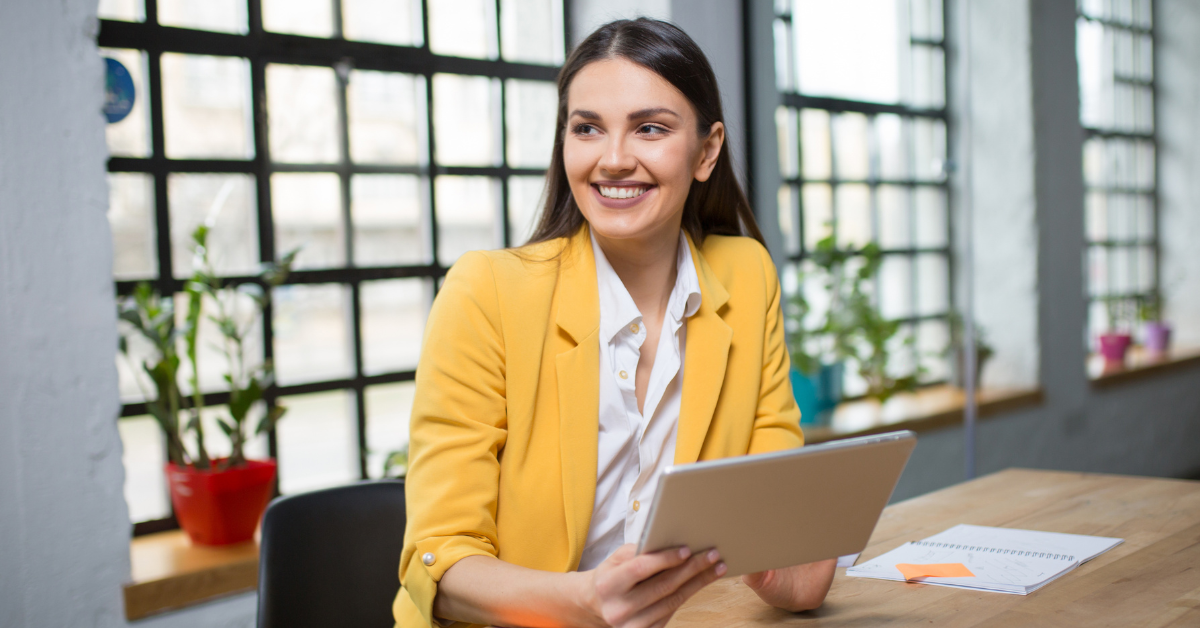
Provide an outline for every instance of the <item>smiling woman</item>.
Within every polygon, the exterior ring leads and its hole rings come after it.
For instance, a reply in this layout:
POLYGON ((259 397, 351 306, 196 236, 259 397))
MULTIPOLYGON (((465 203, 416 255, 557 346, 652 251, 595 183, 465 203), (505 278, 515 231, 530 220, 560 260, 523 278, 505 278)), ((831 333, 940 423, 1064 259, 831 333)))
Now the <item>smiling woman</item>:
MULTIPOLYGON (((719 96, 712 70, 697 45, 676 26, 646 18, 603 25, 572 52, 559 76, 557 126, 542 214, 529 245, 516 249, 464 255, 450 271, 430 313, 413 406, 407 487, 408 517, 394 616, 401 628, 458 622, 515 626, 664 626, 686 599, 727 572, 718 548, 678 548, 639 556, 635 550, 661 473, 671 465, 785 449, 804 443, 788 378, 789 360, 784 344, 778 277, 731 166, 719 96)), ((745 576, 744 580, 766 603, 795 612, 820 606, 833 577, 833 560, 745 576)))

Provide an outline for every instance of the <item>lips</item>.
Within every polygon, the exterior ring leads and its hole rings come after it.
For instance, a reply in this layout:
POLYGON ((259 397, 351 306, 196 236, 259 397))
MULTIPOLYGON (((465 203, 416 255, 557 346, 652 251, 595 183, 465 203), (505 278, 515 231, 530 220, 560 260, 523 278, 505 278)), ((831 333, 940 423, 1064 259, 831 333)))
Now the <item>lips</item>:
POLYGON ((648 190, 650 186, 638 186, 634 187, 628 186, 609 186, 598 183, 597 187, 601 195, 606 198, 615 199, 628 199, 640 196, 648 190))
POLYGON ((624 209, 632 207, 653 196, 657 186, 640 182, 616 182, 593 183, 591 187, 593 192, 593 197, 601 206, 613 209, 624 209))

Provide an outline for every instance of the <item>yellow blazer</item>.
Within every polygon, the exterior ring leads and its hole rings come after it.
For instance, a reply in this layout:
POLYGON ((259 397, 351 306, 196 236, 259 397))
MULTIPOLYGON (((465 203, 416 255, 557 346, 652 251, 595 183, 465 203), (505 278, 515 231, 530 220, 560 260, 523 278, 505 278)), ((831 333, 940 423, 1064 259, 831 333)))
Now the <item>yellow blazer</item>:
MULTIPOLYGON (((439 580, 447 569, 467 555, 490 555, 528 568, 562 572, 578 569, 594 505, 598 448, 599 368, 599 301, 594 257, 586 224, 576 235, 518 249, 467 253, 449 271, 429 316, 416 378, 407 481, 407 524, 400 567, 401 588, 392 608, 399 628, 431 627, 431 611, 439 580)), ((766 250, 750 237, 708 236, 699 248, 687 237, 701 287, 701 307, 687 322, 685 370, 674 460, 675 464, 801 447, 800 415, 791 390, 777 272, 766 250)))

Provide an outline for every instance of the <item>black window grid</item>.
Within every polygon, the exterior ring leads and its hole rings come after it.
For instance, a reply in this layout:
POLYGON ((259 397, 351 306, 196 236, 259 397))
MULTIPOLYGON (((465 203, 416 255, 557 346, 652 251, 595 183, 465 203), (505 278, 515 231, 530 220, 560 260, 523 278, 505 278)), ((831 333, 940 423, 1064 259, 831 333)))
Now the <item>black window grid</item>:
MULTIPOLYGON (((1135 130, 1117 123, 1110 125, 1091 125, 1084 123, 1085 159, 1089 144, 1100 144, 1105 155, 1115 151, 1126 151, 1131 159, 1118 168, 1106 159, 1102 167, 1106 181, 1098 182, 1090 179, 1085 171, 1085 202, 1090 204, 1094 198, 1103 197, 1106 217, 1105 234, 1096 238, 1094 225, 1087 225, 1089 323, 1089 337, 1120 326, 1120 320, 1113 321, 1110 306, 1117 315, 1127 320, 1134 317, 1140 304, 1147 301, 1161 303, 1161 261, 1158 180, 1158 151, 1156 109, 1157 44, 1153 16, 1147 23, 1139 24, 1140 19, 1133 14, 1144 8, 1149 17, 1153 15, 1153 0, 1134 0, 1128 3, 1129 15, 1117 15, 1119 2, 1100 3, 1098 8, 1108 15, 1098 15, 1087 10, 1090 3, 1079 1, 1077 12, 1078 22, 1100 26, 1106 31, 1132 37, 1148 37, 1150 42, 1150 78, 1113 71, 1110 78, 1115 85, 1149 92, 1149 128, 1135 130), (1118 206, 1145 202, 1150 212, 1149 233, 1126 237, 1114 237, 1109 233, 1118 206), (1150 270, 1149 284, 1115 289, 1117 275, 1123 274, 1128 282, 1141 283, 1143 261, 1141 251, 1149 251, 1150 270), (1141 167, 1154 172, 1150 181, 1137 182, 1135 173, 1141 167), (1093 277, 1096 257, 1103 259, 1104 279, 1093 277), (1124 268, 1118 268, 1118 255, 1123 253, 1124 268), (1146 147, 1150 148, 1148 156, 1139 150, 1146 147), (1115 184, 1114 178, 1125 180, 1115 184), (1148 164, 1139 162, 1148 157, 1148 164)), ((1119 43, 1114 36, 1107 40, 1111 45, 1106 53, 1114 57, 1119 43)), ((1136 65, 1142 52, 1135 45, 1130 52, 1136 57, 1130 61, 1136 65)), ((1114 88, 1112 105, 1115 111, 1117 94, 1114 88)), ((1084 220, 1090 221, 1091 213, 1088 209, 1084 220)), ((1135 216, 1126 219, 1137 221, 1135 216)))
MULTIPOLYGON (((410 47, 343 39, 340 0, 333 0, 334 35, 327 39, 266 31, 263 26, 261 0, 247 0, 248 33, 232 34, 159 25, 156 0, 145 0, 144 22, 101 19, 97 43, 101 48, 138 50, 147 56, 145 86, 149 102, 150 150, 149 157, 110 157, 107 170, 112 173, 137 173, 152 176, 157 273, 153 279, 115 281, 117 298, 129 296, 138 284, 148 280, 163 295, 181 293, 187 280, 174 277, 167 179, 174 173, 245 174, 255 178, 259 262, 276 260, 275 227, 272 217, 271 174, 281 172, 336 173, 340 184, 341 222, 347 261, 343 267, 292 271, 283 285, 339 284, 350 287, 353 376, 291 385, 274 385, 264 392, 265 402, 272 408, 281 397, 342 390, 353 392, 360 479, 368 479, 366 390, 371 386, 415 380, 415 369, 368 375, 363 372, 362 282, 385 279, 426 278, 435 294, 449 266, 440 263, 435 178, 440 175, 483 176, 499 180, 499 225, 503 247, 518 245, 510 228, 509 188, 511 176, 544 176, 546 169, 507 166, 507 79, 555 82, 560 67, 495 59, 475 59, 438 55, 430 50, 429 0, 422 0, 422 44, 410 47), (161 59, 164 52, 246 58, 250 66, 253 157, 248 159, 169 159, 165 152, 161 59), (419 165, 362 164, 351 161, 347 115, 347 71, 353 69, 410 74, 424 78, 424 158, 419 165), (273 63, 330 68, 336 72, 340 155, 335 163, 273 163, 270 156, 266 98, 266 67, 273 63), (419 176, 426 199, 423 203, 429 263, 363 267, 354 266, 354 231, 350 213, 350 178, 357 174, 406 174, 419 176), (433 75, 452 74, 500 79, 497 116, 500 166, 458 166, 437 164, 434 127, 433 75)), ((273 310, 268 303, 261 322, 263 359, 273 360, 273 310)), ((164 519, 135 522, 134 536, 179 528, 173 513, 164 519)), ((145 402, 123 403, 120 418, 148 415, 145 402)), ((229 392, 209 392, 202 396, 207 407, 228 404, 229 392)), ((227 286, 263 282, 256 276, 236 275, 222 277, 227 286)), ((273 429, 267 436, 269 456, 279 457, 279 441, 273 429)), ((563 26, 569 25, 569 2, 562 3, 563 26)), ((496 42, 501 42, 501 20, 496 17, 496 42)), ((496 0, 496 16, 501 15, 501 0, 496 0)))
MULTIPOLYGON (((787 252, 785 259, 798 270, 811 255, 806 236, 804 186, 811 184, 828 185, 831 191, 830 208, 832 236, 838 239, 838 187, 845 185, 866 185, 869 191, 872 240, 878 242, 880 219, 878 192, 881 185, 905 188, 909 207, 915 207, 915 193, 920 188, 933 188, 941 191, 946 204, 946 246, 936 247, 880 248, 882 257, 899 256, 909 258, 912 315, 892 319, 902 324, 902 328, 915 335, 917 325, 929 321, 951 322, 951 310, 921 314, 916 313, 920 286, 917 275, 916 256, 930 254, 945 258, 947 272, 946 285, 949 309, 955 302, 955 286, 953 280, 953 257, 950 245, 953 226, 952 199, 947 175, 950 165, 950 117, 947 107, 926 108, 893 103, 881 103, 802 94, 794 81, 795 72, 786 82, 791 87, 780 94, 782 107, 792 111, 796 117, 795 176, 782 175, 781 184, 791 187, 798 216, 794 215, 796 250, 787 252), (897 179, 880 176, 880 153, 876 133, 876 120, 879 115, 898 115, 909 128, 915 119, 938 120, 944 125, 946 162, 940 176, 929 178, 912 177, 897 179), (842 178, 838 176, 838 145, 834 120, 836 115, 845 113, 866 115, 868 128, 868 176, 864 178, 842 178), (828 112, 829 177, 811 178, 805 177, 802 112, 807 109, 828 112)), ((786 2, 776 2, 776 21, 786 26, 787 64, 795 63, 793 17, 786 2)), ((910 45, 940 49, 943 61, 947 57, 945 39, 911 36, 906 39, 910 45)), ((930 357, 917 350, 911 357, 913 364, 927 362, 930 357)), ((909 165, 915 164, 911 134, 906 143, 909 165)), ((943 68, 942 94, 949 94, 948 75, 943 68)), ((945 379, 931 378, 923 381, 922 385, 945 384, 945 379)), ((877 275, 873 280, 875 294, 879 296, 881 278, 877 275)), ((947 22, 943 11, 942 32, 946 32, 947 22)), ((915 229, 915 222, 910 222, 909 229, 915 229)), ((782 32, 777 26, 776 37, 782 32)))

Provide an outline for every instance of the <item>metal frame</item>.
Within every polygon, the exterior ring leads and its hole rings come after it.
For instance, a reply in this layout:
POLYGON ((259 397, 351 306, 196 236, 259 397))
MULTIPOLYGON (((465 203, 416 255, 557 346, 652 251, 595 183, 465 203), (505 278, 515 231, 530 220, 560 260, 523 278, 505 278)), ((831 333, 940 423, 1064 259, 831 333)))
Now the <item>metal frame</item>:
MULTIPOLYGON (((347 40, 342 37, 341 0, 333 0, 334 34, 329 39, 267 32, 263 28, 261 0, 248 0, 248 33, 241 35, 163 26, 157 23, 157 0, 145 0, 145 22, 100 21, 99 47, 140 50, 146 54, 151 154, 146 158, 112 157, 107 168, 112 173, 141 173, 153 177, 158 274, 151 282, 163 295, 181 291, 185 282, 174 277, 167 178, 171 173, 233 173, 253 175, 256 186, 259 261, 270 262, 276 258, 270 179, 275 172, 321 172, 339 175, 346 254, 345 267, 292 272, 285 285, 333 283, 349 286, 351 292, 353 377, 284 386, 274 386, 265 393, 267 404, 274 405, 281 396, 340 390, 351 390, 355 396, 360 478, 368 478, 365 391, 369 386, 414 380, 416 371, 408 370, 367 376, 363 373, 361 285, 365 281, 402 278, 427 278, 435 291, 448 268, 440 264, 435 177, 439 175, 484 176, 500 180, 500 231, 504 247, 513 245, 509 224, 509 176, 543 176, 546 170, 537 168, 443 166, 436 163, 432 77, 437 73, 483 76, 500 80, 499 119, 500 164, 507 162, 506 78, 555 82, 559 67, 525 63, 440 56, 430 51, 428 0, 422 0, 422 45, 416 48, 347 40), (170 159, 166 157, 160 60, 163 52, 245 58, 250 64, 254 157, 249 159, 170 159), (425 82, 425 163, 421 165, 359 165, 350 160, 346 102, 346 63, 357 69, 421 75, 425 82), (276 164, 271 161, 266 114, 266 68, 271 62, 333 68, 338 77, 337 107, 341 131, 340 160, 325 164, 276 164), (353 224, 350 219, 350 179, 353 174, 418 174, 428 199, 423 208, 430 250, 429 263, 365 268, 354 267, 353 224)), ((177 527, 173 516, 158 520, 134 523, 134 536, 177 527)), ((264 359, 273 358, 273 316, 269 305, 262 322, 264 359)), ((145 403, 129 403, 122 406, 121 418, 147 414, 145 403)), ((116 295, 129 296, 139 281, 116 281, 116 295)), ((228 402, 228 392, 204 394, 205 404, 220 405, 228 402)), ((564 43, 569 41, 569 1, 562 4, 564 43)), ((501 0, 496 0, 496 42, 502 42, 501 0)), ((259 281, 252 276, 225 277, 230 285, 259 281)), ((270 456, 280 454, 274 430, 268 436, 270 456)))
MULTIPOLYGON (((945 149, 947 168, 952 161, 951 119, 946 105, 934 109, 807 95, 792 91, 780 92, 781 105, 796 111, 797 151, 798 160, 795 177, 781 177, 781 184, 792 186, 796 194, 799 253, 785 255, 784 259, 797 266, 810 256, 805 241, 804 199, 803 190, 805 184, 826 184, 835 192, 831 200, 832 221, 836 232, 838 209, 836 189, 843 184, 867 185, 870 191, 870 210, 873 225, 878 225, 879 215, 876 192, 879 186, 886 185, 907 188, 910 195, 919 187, 932 187, 942 190, 946 201, 947 244, 943 247, 923 247, 881 250, 884 256, 904 256, 914 261, 919 254, 934 254, 944 256, 947 264, 947 302, 950 309, 955 302, 954 263, 951 247, 953 228, 953 199, 948 175, 936 180, 920 180, 914 179, 894 180, 879 178, 873 172, 865 179, 842 179, 837 176, 836 168, 837 152, 833 116, 842 113, 858 113, 867 116, 869 126, 873 126, 875 117, 881 114, 897 115, 908 120, 922 118, 942 121, 946 130, 945 149), (816 109, 831 113, 829 124, 831 171, 829 178, 807 179, 804 175, 803 129, 799 113, 804 109, 816 109)), ((909 45, 941 48, 944 67, 949 58, 945 33, 949 30, 948 13, 943 3, 942 20, 943 38, 935 40, 909 36, 909 45)), ((949 320, 950 310, 940 313, 908 316, 897 320, 916 333, 916 325, 925 320, 949 320)), ((919 289, 915 262, 910 271, 914 309, 919 289)), ((869 140, 868 151, 870 163, 877 163, 878 147, 869 140)), ((948 101, 950 73, 943 67, 943 89, 948 101)), ((779 13, 777 3, 774 18, 791 24, 791 13, 779 13)), ((920 358, 918 353, 913 360, 919 363, 920 358)), ((753 45, 752 39, 747 38, 747 45, 753 45)))
MULTIPOLYGON (((1107 257, 1108 289, 1102 294, 1095 294, 1090 287, 1086 291, 1089 307, 1088 336, 1091 334, 1091 304, 1111 300, 1131 302, 1146 298, 1161 299, 1161 264, 1159 194, 1159 144, 1157 138, 1157 95, 1158 45, 1155 29, 1158 17, 1154 0, 1141 0, 1150 3, 1151 24, 1149 28, 1106 18, 1089 15, 1084 12, 1081 4, 1077 5, 1077 19, 1101 25, 1107 31, 1124 31, 1136 36, 1149 36, 1151 43, 1151 80, 1120 76, 1113 72, 1113 83, 1148 89, 1150 93, 1150 131, 1145 133, 1084 126, 1085 144, 1091 140, 1125 140, 1151 145, 1154 176, 1151 188, 1118 186, 1109 184, 1098 186, 1090 184, 1085 177, 1085 196, 1094 193, 1104 194, 1107 205, 1114 195, 1147 199, 1150 204, 1152 233, 1149 239, 1116 240, 1111 238, 1091 239, 1089 230, 1084 230, 1089 236, 1086 242, 1088 254, 1094 248, 1104 248, 1107 257), (1131 277, 1136 279, 1138 272, 1137 249, 1150 248, 1154 265, 1150 289, 1142 291, 1115 292, 1111 289, 1114 271, 1110 253, 1115 249, 1127 249, 1135 252, 1131 277)), ((1088 214, 1085 210, 1085 221, 1088 214)))

